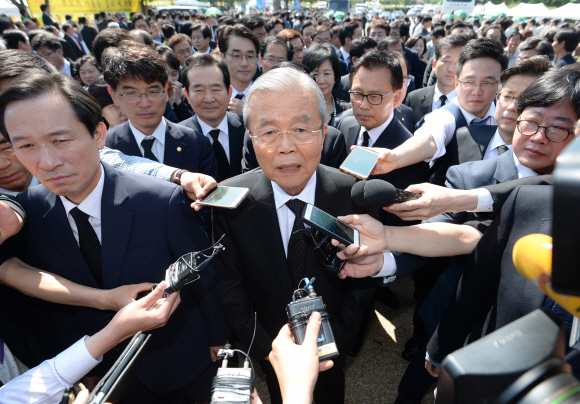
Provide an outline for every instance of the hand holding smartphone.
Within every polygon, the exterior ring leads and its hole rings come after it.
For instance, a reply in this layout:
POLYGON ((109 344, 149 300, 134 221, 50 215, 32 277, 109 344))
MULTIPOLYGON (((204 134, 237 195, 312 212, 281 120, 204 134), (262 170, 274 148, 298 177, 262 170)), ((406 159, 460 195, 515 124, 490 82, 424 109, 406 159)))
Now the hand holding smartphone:
POLYGON ((330 237, 339 241, 346 246, 353 244, 359 246, 360 246, 360 242, 359 231, 334 217, 310 204, 307 204, 303 213, 303 221, 309 225, 330 237))
POLYGON ((208 194, 205 198, 196 200, 196 204, 208 206, 233 209, 237 208, 249 192, 249 188, 218 186, 208 194))
POLYGON ((341 171, 360 179, 366 180, 370 175, 379 158, 379 154, 365 147, 357 146, 347 157, 339 168, 341 171))

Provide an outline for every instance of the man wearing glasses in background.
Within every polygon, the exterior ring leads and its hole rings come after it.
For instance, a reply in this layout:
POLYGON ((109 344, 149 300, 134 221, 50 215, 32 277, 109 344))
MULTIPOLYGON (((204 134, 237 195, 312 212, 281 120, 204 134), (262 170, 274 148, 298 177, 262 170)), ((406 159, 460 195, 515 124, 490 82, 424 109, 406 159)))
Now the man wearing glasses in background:
POLYGON ((315 277, 314 289, 324 298, 340 356, 334 360, 333 368, 319 375, 313 396, 318 404, 344 404, 345 379, 343 370, 344 361, 358 334, 367 312, 371 309, 374 291, 373 281, 349 278, 345 283, 323 266, 304 232, 294 232, 303 228, 302 212, 307 202, 334 216, 348 212, 363 212, 351 201, 350 192, 356 178, 319 164, 327 127, 322 123, 327 111, 324 98, 317 84, 307 75, 292 68, 279 68, 271 70, 253 84, 248 93, 244 108, 244 120, 260 168, 224 181, 223 185, 250 188, 250 194, 236 210, 214 210, 213 230, 216 240, 225 234, 222 241, 228 253, 215 257, 215 278, 226 318, 238 337, 246 346, 250 346, 255 326, 256 334, 250 353, 257 358, 266 374, 272 404, 282 404, 279 385, 272 367, 267 359, 272 347, 272 342, 283 325, 287 323, 286 308, 301 279, 315 277))
POLYGON ((245 97, 252 83, 258 67, 257 61, 260 48, 260 41, 256 35, 249 29, 241 25, 227 26, 221 36, 219 42, 220 56, 224 58, 230 74, 232 94, 228 111, 241 115, 245 97))
POLYGON ((260 48, 260 55, 262 59, 262 69, 263 73, 268 72, 274 66, 279 63, 292 60, 294 52, 292 45, 281 37, 274 36, 270 36, 263 41, 260 48))
POLYGON ((507 68, 508 60, 502 47, 498 42, 487 38, 481 38, 467 43, 460 54, 456 73, 457 97, 450 103, 426 115, 422 125, 411 139, 393 150, 380 150, 380 159, 372 174, 382 174, 424 161, 431 163, 430 174, 432 182, 443 186, 446 173, 453 159, 457 160, 458 146, 456 132, 459 128, 469 125, 497 125, 494 100, 499 86, 501 72, 507 68), (444 159, 440 159, 446 154, 453 154, 444 159))

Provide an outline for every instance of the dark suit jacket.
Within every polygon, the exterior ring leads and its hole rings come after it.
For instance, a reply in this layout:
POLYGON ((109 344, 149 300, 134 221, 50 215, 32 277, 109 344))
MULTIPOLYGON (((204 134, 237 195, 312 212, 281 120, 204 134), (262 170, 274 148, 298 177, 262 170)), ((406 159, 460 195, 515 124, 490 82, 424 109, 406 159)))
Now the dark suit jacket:
MULTIPOLYGON (((424 182, 426 173, 427 166, 425 162, 421 162, 410 166, 394 170, 387 174, 369 177, 369 179, 380 179, 393 184, 396 188, 403 189, 407 188, 409 185, 424 182)), ((393 149, 412 137, 411 133, 396 119, 393 119, 373 145, 372 147, 393 149)), ((342 120, 338 126, 345 139, 347 151, 350 152, 350 147, 356 144, 361 128, 354 117, 349 117, 342 120)), ((383 210, 379 212, 381 223, 388 225, 405 225, 414 224, 411 222, 406 222, 394 215, 383 210)))
MULTIPOLYGON (((159 282, 165 278, 165 270, 183 254, 208 248, 209 242, 201 226, 200 216, 190 208, 190 201, 176 185, 150 177, 120 172, 103 163, 105 176, 101 212, 103 284, 106 289, 143 282, 159 282)), ((210 362, 209 347, 223 344, 229 336, 229 329, 224 319, 214 282, 212 266, 203 269, 199 280, 181 290, 181 304, 164 327, 151 331, 153 337, 144 361, 137 373, 138 379, 156 394, 164 395, 191 382, 210 362), (158 365, 169 358, 172 364, 160 372, 158 365)), ((20 257, 35 267, 52 272, 79 284, 99 288, 86 263, 71 230, 61 199, 43 186, 38 186, 19 195, 18 199, 28 214, 26 228, 12 240, 26 249, 20 257)), ((62 350, 84 335, 92 335, 106 325, 115 313, 91 308, 60 305, 37 301, 35 305, 29 306, 30 316, 22 319, 54 350, 62 350)), ((105 355, 103 374, 120 351, 116 349, 105 355)), ((5 243, 0 251, 14 254, 10 243, 5 243)))
MULTIPOLYGON (((238 175, 242 173, 242 168, 241 166, 244 141, 245 128, 241 117, 233 113, 227 112, 228 129, 229 149, 230 171, 230 177, 238 175)), ((199 124, 197 115, 193 117, 179 123, 179 124, 190 128, 199 133, 203 133, 199 124)))
POLYGON ((441 362, 446 355, 463 346, 465 342, 472 342, 519 318, 543 306, 546 296, 514 268, 512 255, 515 242, 525 235, 537 233, 551 235, 553 187, 549 186, 523 186, 515 189, 503 207, 501 214, 484 234, 469 259, 469 264, 464 271, 454 299, 451 300, 427 349, 430 357, 436 362, 441 362))
MULTIPOLYGON (((163 161, 165 165, 187 170, 196 173, 201 173, 215 177, 217 174, 217 162, 210 141, 202 134, 184 126, 170 122, 166 122, 167 126, 165 141, 163 161)), ((142 157, 141 151, 132 133, 128 122, 110 129, 107 134, 106 146, 110 148, 119 150, 127 155, 138 156, 142 157)))
POLYGON ((567 55, 557 61, 554 65, 554 67, 563 67, 568 65, 577 63, 576 59, 570 54, 567 55))
POLYGON ((94 40, 94 38, 98 35, 98 31, 94 28, 86 25, 82 28, 81 33, 86 44, 88 49, 92 52, 92 44, 94 40))
MULTIPOLYGON (((412 118, 413 111, 406 105, 403 104, 398 107, 394 109, 394 115, 397 120, 408 130, 412 133, 413 128, 412 126, 413 116, 412 118)), ((350 117, 354 117, 354 113, 351 107, 351 109, 345 111, 338 115, 335 121, 335 127, 337 127, 343 119, 350 117)))
MULTIPOLYGON (((297 285, 292 285, 278 222, 271 182, 260 168, 225 181, 223 185, 250 188, 250 193, 236 210, 214 209, 214 234, 216 239, 226 234, 223 243, 228 253, 217 255, 215 263, 216 282, 227 320, 241 341, 249 345, 254 331, 254 311, 257 315, 256 334, 251 354, 262 360, 269 354, 273 340, 287 321, 286 308, 297 285)), ((316 277, 314 287, 318 295, 322 297, 330 315, 334 335, 340 355, 345 355, 352 344, 371 305, 375 285, 368 279, 353 279, 341 280, 324 268, 309 244, 306 266, 306 277, 316 277)), ((334 216, 363 211, 352 203, 350 194, 355 178, 342 173, 335 169, 318 165, 315 201, 316 206, 334 216)))
POLYGON ((432 111, 433 95, 434 97, 435 87, 433 86, 421 88, 409 93, 408 94, 404 104, 412 108, 413 114, 413 128, 415 128, 415 125, 426 115, 432 111))
POLYGON ((351 69, 352 69, 352 64, 349 60, 345 60, 343 55, 342 52, 337 52, 338 58, 339 56, 339 61, 341 69, 341 74, 342 76, 347 75, 349 74, 351 69))
MULTIPOLYGON (((336 129, 330 126, 328 127, 323 146, 320 164, 335 168, 338 168, 342 163, 346 157, 347 153, 343 135, 336 129)), ((246 132, 244 139, 244 143, 242 165, 242 172, 246 172, 259 167, 255 154, 252 141, 248 134, 246 132)))
POLYGON ((491 194, 494 202, 493 205, 493 213, 499 213, 505 202, 509 197, 511 193, 517 186, 524 185, 553 185, 553 174, 547 174, 533 177, 527 177, 493 185, 484 186, 491 194))
POLYGON ((55 25, 52 19, 49 14, 43 13, 42 16, 43 25, 45 26, 50 25, 55 25))
POLYGON ((421 88, 423 80, 425 69, 425 64, 419 59, 418 52, 409 48, 405 47, 404 50, 404 55, 408 62, 410 66, 410 70, 411 71, 407 72, 415 77, 415 84, 416 88, 421 88))
POLYGON ((65 40, 71 47, 75 56, 72 59, 75 61, 79 58, 85 55, 84 51, 80 48, 78 46, 73 39, 65 35, 64 38, 65 40))
MULTIPOLYGON (((63 49, 63 56, 68 59, 70 59, 74 62, 76 59, 76 54, 73 47, 66 40, 62 38, 59 38, 59 40, 63 49)), ((73 66, 71 66, 71 71, 73 70, 73 66)))
POLYGON ((350 91, 351 87, 348 74, 344 74, 341 78, 340 84, 335 88, 333 90, 333 95, 337 98, 346 102, 350 102, 350 96, 348 92, 350 91))

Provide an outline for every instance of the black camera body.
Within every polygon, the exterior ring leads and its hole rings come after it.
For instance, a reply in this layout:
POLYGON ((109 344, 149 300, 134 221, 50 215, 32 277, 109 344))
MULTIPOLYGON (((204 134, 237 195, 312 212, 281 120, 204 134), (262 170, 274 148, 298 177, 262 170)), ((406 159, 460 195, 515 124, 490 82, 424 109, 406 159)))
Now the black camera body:
POLYGON ((290 328, 298 345, 302 345, 305 338, 307 324, 311 314, 315 311, 320 312, 322 319, 317 343, 318 349, 318 357, 320 361, 336 358, 339 354, 331 327, 326 309, 321 297, 317 296, 311 284, 316 279, 314 278, 309 282, 306 277, 306 286, 294 292, 293 301, 287 305, 287 312, 290 328))

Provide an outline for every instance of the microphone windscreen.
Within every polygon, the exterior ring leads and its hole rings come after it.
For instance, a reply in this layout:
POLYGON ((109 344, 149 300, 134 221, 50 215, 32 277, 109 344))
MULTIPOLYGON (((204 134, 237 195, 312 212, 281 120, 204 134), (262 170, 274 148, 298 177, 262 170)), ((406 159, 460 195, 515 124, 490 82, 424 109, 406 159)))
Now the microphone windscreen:
POLYGON ((395 187, 388 182, 381 180, 376 179, 367 181, 364 188, 364 198, 365 202, 368 206, 379 207, 385 207, 394 203, 397 196, 395 187))
POLYGON ((358 205, 364 207, 368 207, 367 203, 365 202, 364 193, 365 185, 367 182, 366 180, 362 180, 355 183, 351 190, 351 197, 354 202, 358 205))

